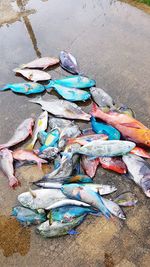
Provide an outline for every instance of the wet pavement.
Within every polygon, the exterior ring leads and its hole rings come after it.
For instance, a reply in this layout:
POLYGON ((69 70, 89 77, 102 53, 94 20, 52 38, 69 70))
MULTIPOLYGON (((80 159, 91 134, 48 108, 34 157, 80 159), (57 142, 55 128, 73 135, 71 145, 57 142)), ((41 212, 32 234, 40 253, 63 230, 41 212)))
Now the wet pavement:
MULTIPOLYGON (((125 103, 132 107, 140 120, 150 128, 150 108, 149 104, 150 94, 150 77, 149 73, 150 65, 150 32, 149 28, 150 22, 150 16, 142 11, 121 2, 104 0, 87 0, 71 1, 51 0, 47 1, 33 0, 19 0, 15 1, 7 0, 0 0, 0 86, 6 83, 23 81, 23 78, 15 76, 12 70, 20 64, 30 61, 38 56, 57 56, 60 50, 69 50, 77 57, 82 71, 90 77, 96 79, 97 86, 105 89, 120 103, 125 103)), ((148 267, 150 262, 149 213, 148 206, 149 202, 138 187, 136 186, 124 176, 115 175, 114 173, 99 169, 95 180, 104 183, 109 182, 118 186, 118 193, 131 189, 140 198, 137 207, 124 209, 128 219, 123 223, 116 219, 112 221, 107 221, 103 218, 88 217, 84 223, 78 229, 78 235, 46 240, 35 234, 34 227, 27 229, 19 225, 10 215, 11 207, 17 203, 17 195, 28 189, 28 182, 36 179, 41 176, 36 167, 29 166, 17 170, 17 176, 21 182, 22 186, 14 191, 8 188, 7 178, 0 172, 1 187, 0 194, 0 266, 14 266, 18 267, 33 266, 58 266, 69 266, 130 267, 148 267)), ((28 97, 17 95, 9 91, 0 93, 0 143, 5 142, 11 136, 13 131, 22 120, 30 116, 37 116, 41 111, 40 106, 28 102, 28 97)), ((60 68, 49 70, 53 78, 68 74, 60 68)), ((84 105, 85 112, 90 109, 89 105, 84 105)), ((84 122, 80 126, 85 127, 84 122)), ((43 173, 49 171, 44 169, 43 173)))

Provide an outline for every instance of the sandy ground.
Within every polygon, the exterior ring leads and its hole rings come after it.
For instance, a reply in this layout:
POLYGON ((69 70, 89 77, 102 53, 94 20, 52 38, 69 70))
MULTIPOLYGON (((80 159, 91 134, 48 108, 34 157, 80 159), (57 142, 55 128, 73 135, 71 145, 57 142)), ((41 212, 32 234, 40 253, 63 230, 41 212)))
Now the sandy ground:
MULTIPOLYGON (((77 57, 82 71, 90 77, 96 79, 98 87, 106 89, 114 98, 117 102, 127 104, 135 111, 137 118, 150 127, 150 108, 149 104, 150 94, 150 77, 149 73, 150 65, 149 53, 150 49, 150 33, 149 29, 150 21, 149 15, 129 5, 114 1, 102 0, 104 1, 95 0, 63 1, 59 0, 43 1, 38 0, 20 1, 1 0, 0 11, 0 86, 6 83, 23 81, 22 77, 15 77, 12 70, 20 64, 25 63, 41 55, 57 56, 60 50, 69 50, 77 57)), ((16 171, 17 176, 21 182, 22 186, 14 191, 8 188, 8 180, 0 173, 1 186, 0 195, 0 263, 2 267, 9 266, 21 267, 30 266, 56 266, 75 267, 79 266, 114 267, 148 267, 150 260, 149 254, 150 250, 149 225, 149 202, 140 189, 125 177, 117 175, 99 168, 95 181, 114 184, 119 188, 116 194, 130 190, 138 195, 139 203, 135 208, 124 209, 127 219, 124 223, 116 219, 108 222, 103 218, 88 217, 78 229, 78 235, 46 240, 35 234, 34 226, 28 229, 21 226, 10 216, 12 206, 17 205, 17 195, 28 189, 27 182, 40 177, 44 174, 38 171, 36 167, 25 167, 16 171)), ((9 91, 0 93, 0 143, 5 142, 11 136, 13 131, 22 120, 30 116, 37 116, 41 111, 40 106, 29 103, 27 97, 14 94, 9 91)), ((53 78, 68 74, 62 70, 58 68, 50 72, 53 78)), ((85 111, 90 111, 90 103, 83 105, 85 111)), ((80 127, 87 127, 83 122, 80 127)))

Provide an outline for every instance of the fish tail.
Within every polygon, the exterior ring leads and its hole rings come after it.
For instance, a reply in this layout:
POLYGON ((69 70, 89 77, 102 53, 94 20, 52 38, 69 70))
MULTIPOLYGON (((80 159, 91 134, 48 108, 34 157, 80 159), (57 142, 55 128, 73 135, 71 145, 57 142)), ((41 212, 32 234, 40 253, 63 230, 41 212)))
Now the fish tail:
POLYGON ((33 99, 29 100, 29 102, 35 103, 39 103, 40 105, 42 98, 40 95, 39 97, 37 97, 33 99))
POLYGON ((46 90, 47 89, 51 89, 50 88, 52 89, 54 86, 55 82, 52 80, 50 80, 48 84, 44 86, 46 90))
POLYGON ((1 144, 0 146, 0 150, 1 150, 7 147, 6 144, 1 144))
POLYGON ((0 89, 0 91, 4 91, 10 89, 11 84, 10 86, 10 84, 6 84, 5 86, 0 89))
POLYGON ((20 68, 17 68, 13 69, 13 72, 16 72, 20 70, 20 68))

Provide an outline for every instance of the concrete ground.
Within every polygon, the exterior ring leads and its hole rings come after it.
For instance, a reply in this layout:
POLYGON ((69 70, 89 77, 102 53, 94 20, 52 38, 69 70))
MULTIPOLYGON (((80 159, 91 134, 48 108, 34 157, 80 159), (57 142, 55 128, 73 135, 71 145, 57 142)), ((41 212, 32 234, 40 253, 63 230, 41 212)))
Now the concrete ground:
MULTIPOLYGON (((10 83, 23 81, 23 78, 15 76, 12 70, 20 64, 30 61, 38 56, 57 56, 60 50, 69 50, 77 57, 81 70, 90 77, 96 79, 98 87, 105 88, 117 102, 127 104, 135 111, 137 118, 150 127, 150 58, 149 54, 150 48, 150 16, 143 12, 126 4, 110 0, 87 0, 69 1, 53 0, 49 1, 31 0, 19 0, 15 1, 7 0, 0 0, 0 86, 10 83)), ((104 170, 99 168, 95 181, 115 184, 118 188, 117 194, 130 190, 138 195, 139 202, 136 207, 124 209, 127 219, 124 223, 116 219, 108 222, 103 218, 88 217, 78 229, 78 235, 47 240, 36 234, 34 227, 28 228, 21 227, 10 215, 11 209, 17 202, 17 195, 22 192, 28 190, 27 182, 43 175, 34 167, 25 167, 17 170, 16 175, 20 179, 22 186, 14 191, 9 189, 7 178, 0 172, 1 189, 0 194, 0 266, 22 267, 31 266, 57 267, 62 266, 69 267, 73 266, 126 267, 148 267, 150 262, 149 211, 149 202, 140 189, 125 177, 104 170)), ((28 97, 18 95, 9 91, 0 93, 0 143, 7 141, 15 129, 22 120, 30 116, 37 116, 41 111, 40 106, 28 102, 28 97)), ((53 79, 68 74, 59 68, 50 71, 53 79)), ((90 103, 82 106, 87 112, 91 107, 90 103)), ((87 126, 82 122, 81 127, 87 126)))

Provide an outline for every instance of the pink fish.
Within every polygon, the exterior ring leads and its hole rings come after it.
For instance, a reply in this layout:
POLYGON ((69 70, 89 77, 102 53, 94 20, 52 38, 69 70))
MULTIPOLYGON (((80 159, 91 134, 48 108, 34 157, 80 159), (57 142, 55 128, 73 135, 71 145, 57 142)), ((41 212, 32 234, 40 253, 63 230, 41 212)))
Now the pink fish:
POLYGON ((50 66, 52 66, 59 63, 59 59, 52 57, 44 57, 42 58, 38 58, 26 64, 21 65, 20 67, 21 69, 28 68, 34 68, 32 69, 36 68, 45 69, 49 67, 50 66))
POLYGON ((32 161, 36 162, 39 168, 41 169, 41 164, 43 163, 47 163, 47 161, 40 158, 33 152, 31 151, 20 149, 16 150, 15 150, 12 155, 13 155, 13 157, 14 159, 22 161, 22 160, 25 161, 32 161))
POLYGON ((101 140, 99 139, 103 140, 107 140, 108 138, 108 136, 104 134, 91 134, 87 135, 80 135, 79 137, 73 138, 68 139, 67 145, 68 144, 70 144, 77 143, 81 145, 85 145, 92 141, 97 140, 101 140))
POLYGON ((127 171, 126 165, 125 164, 122 160, 122 159, 118 157, 114 158, 116 157, 100 157, 99 160, 100 163, 104 169, 107 169, 112 170, 116 172, 121 174, 125 174, 127 171))
POLYGON ((131 154, 134 154, 144 158, 150 158, 150 154, 145 150, 142 148, 136 146, 133 150, 130 151, 131 154))
POLYGON ((3 172, 8 178, 9 179, 9 183, 10 187, 14 188, 20 184, 16 177, 14 175, 13 161, 12 152, 6 148, 0 151, 0 168, 3 172))
POLYGON ((12 137, 7 143, 3 144, 0 145, 0 149, 7 148, 15 145, 23 141, 30 135, 32 135, 32 128, 34 124, 34 120, 33 118, 29 118, 25 120, 18 126, 18 127, 15 131, 13 136, 12 137))
POLYGON ((96 171, 99 164, 99 158, 93 159, 89 159, 91 158, 85 155, 83 155, 81 161, 81 165, 83 169, 88 176, 92 178, 95 176, 96 171))
POLYGON ((41 70, 27 69, 22 69, 16 68, 18 69, 14 69, 13 71, 20 74, 29 80, 34 81, 32 82, 43 81, 49 80, 51 79, 51 75, 50 74, 46 72, 41 70))

